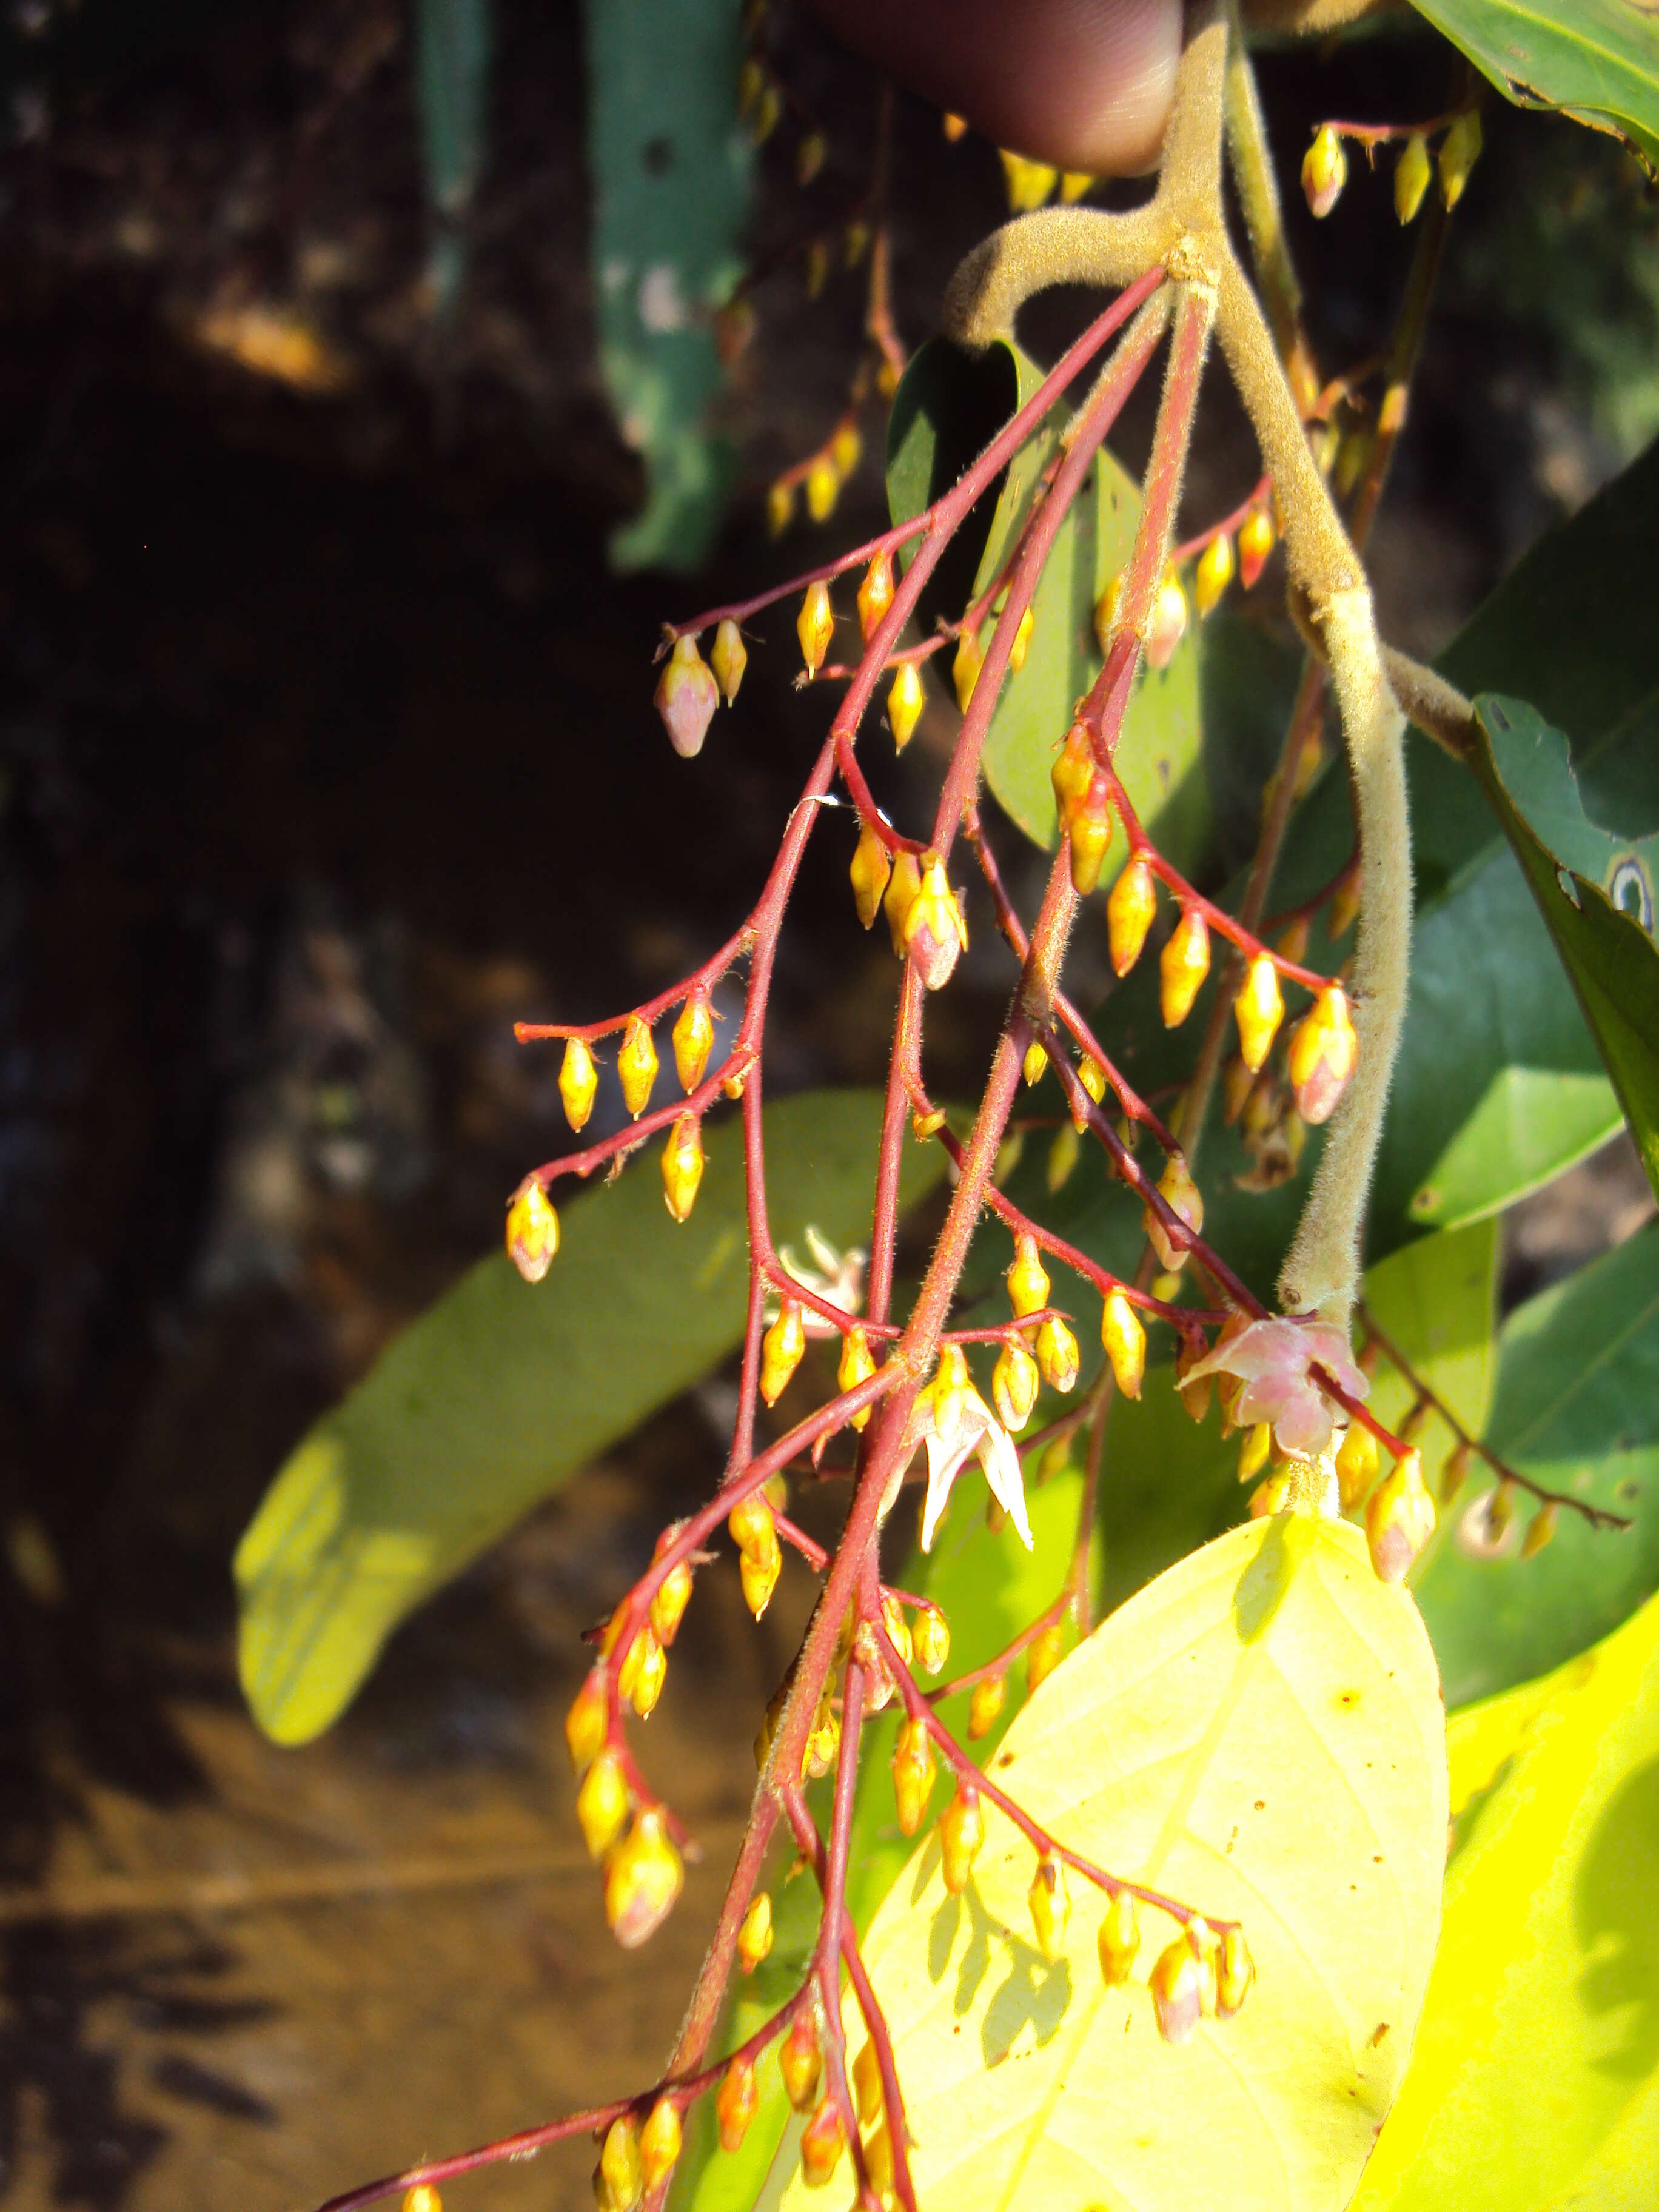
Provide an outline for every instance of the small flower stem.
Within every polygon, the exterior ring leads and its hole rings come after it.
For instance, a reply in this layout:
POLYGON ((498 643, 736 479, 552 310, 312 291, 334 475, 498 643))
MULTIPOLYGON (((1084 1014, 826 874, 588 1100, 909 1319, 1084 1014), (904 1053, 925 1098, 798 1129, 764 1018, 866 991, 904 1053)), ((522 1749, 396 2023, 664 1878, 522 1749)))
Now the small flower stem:
POLYGON ((1249 495, 1236 508, 1201 532, 1172 548, 1169 556, 1170 566, 1179 566, 1203 552, 1216 538, 1236 532, 1253 514, 1265 507, 1272 491, 1272 477, 1264 474, 1249 495))

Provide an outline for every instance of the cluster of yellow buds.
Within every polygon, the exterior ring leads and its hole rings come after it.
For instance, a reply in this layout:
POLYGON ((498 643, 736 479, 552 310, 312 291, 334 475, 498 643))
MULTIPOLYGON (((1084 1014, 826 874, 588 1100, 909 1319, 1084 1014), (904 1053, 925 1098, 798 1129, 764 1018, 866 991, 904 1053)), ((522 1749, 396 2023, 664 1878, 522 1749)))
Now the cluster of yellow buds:
MULTIPOLYGON (((828 520, 836 507, 842 489, 856 470, 862 457, 863 442, 850 413, 838 424, 828 441, 805 462, 774 481, 767 494, 768 527, 775 538, 782 534, 794 518, 797 487, 803 488, 807 512, 814 524, 828 520)), ((829 249, 823 239, 814 239, 807 251, 807 282, 809 295, 816 296, 829 275, 829 249)))
POLYGON ((1148 1980, 1158 2028, 1165 2042, 1176 2048, 1188 2041, 1202 2016, 1230 2018, 1241 2008, 1255 1977, 1254 1965, 1241 1930, 1234 1927, 1219 1935, 1200 1917, 1194 1917, 1156 1960, 1148 1980))
POLYGON ((1365 1530, 1371 1562, 1379 1579, 1392 1583, 1401 1582, 1435 1528, 1435 1508, 1424 1481, 1420 1452, 1414 1448, 1407 1450, 1376 1485, 1365 1508, 1365 1530))
POLYGON ((511 1201, 507 1216, 506 1244, 508 1255, 525 1280, 534 1285, 544 1279, 560 1248, 559 1218, 540 1182, 532 1181, 511 1201))
POLYGON ((653 701, 675 750, 684 758, 695 757, 700 751, 722 693, 728 705, 734 702, 747 664, 747 653, 737 622, 725 617, 717 623, 709 663, 703 660, 695 632, 676 637, 656 686, 653 701))
POLYGON ((780 1578, 781 1551, 773 1510, 764 1492, 757 1490, 735 1505, 728 1516, 727 1528, 738 1550, 742 1585, 746 1603, 757 1620, 762 1617, 780 1578))

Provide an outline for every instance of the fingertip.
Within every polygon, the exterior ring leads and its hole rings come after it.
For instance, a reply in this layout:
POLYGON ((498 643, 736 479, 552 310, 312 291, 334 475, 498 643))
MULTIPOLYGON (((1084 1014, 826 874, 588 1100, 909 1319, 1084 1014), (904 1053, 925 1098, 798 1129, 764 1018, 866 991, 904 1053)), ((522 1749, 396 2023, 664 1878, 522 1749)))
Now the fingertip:
POLYGON ((1004 0, 910 0, 896 9, 889 0, 815 0, 820 14, 836 33, 915 90, 963 115, 997 144, 1065 169, 1103 175, 1139 173, 1155 162, 1171 102, 1182 34, 1182 0, 1024 0, 1014 9, 1004 0))

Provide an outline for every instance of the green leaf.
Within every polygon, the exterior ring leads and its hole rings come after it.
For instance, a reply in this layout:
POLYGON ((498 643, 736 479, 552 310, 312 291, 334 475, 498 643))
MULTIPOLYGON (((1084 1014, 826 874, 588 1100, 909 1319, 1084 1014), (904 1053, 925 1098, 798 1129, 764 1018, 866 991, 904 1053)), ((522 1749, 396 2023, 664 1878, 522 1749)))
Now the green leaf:
POLYGON ((1455 1771, 1474 1753, 1482 1767, 1462 1782, 1486 1782, 1458 1822, 1458 1845, 1448 1871, 1440 1945, 1404 2087, 1352 2204, 1358 2212, 1645 2212, 1659 2167, 1659 1951, 1652 1901, 1659 1886, 1659 1601, 1651 1601, 1612 1637, 1546 1681, 1452 1717, 1448 1743, 1455 1771))
MULTIPOLYGON (((945 1893, 936 1838, 921 1846, 877 1917, 864 1952, 890 2030, 910 2124, 920 2201, 959 2212, 1017 2212, 1111 2203, 1182 2212, 1337 2212, 1347 2202, 1402 2075, 1438 1926, 1447 1804, 1443 1723, 1432 1651, 1409 1595, 1376 1581, 1357 1531, 1289 1516, 1231 1532, 1173 1569, 1112 1618, 1041 1687, 1010 1729, 994 1766, 997 1781, 1063 1843, 1095 1862, 1243 1925, 1258 1971, 1255 1989, 1234 2020, 1201 2023, 1184 2049, 1171 2052, 1157 2036, 1144 1977, 1175 1929, 1149 1909, 1134 1979, 1109 1990, 1095 1960, 1100 1896, 1072 1877, 1073 1911, 1060 1956, 1048 1966, 1029 1933, 1032 1848, 988 1803, 986 1841, 964 1896, 945 1893)), ((787 2212, 808 2202, 798 2178, 783 2194, 787 2212)))
MULTIPOLYGON (((1099 594, 1128 562, 1141 502, 1133 478, 1103 448, 1056 537, 1033 601, 1034 626, 1022 671, 1006 678, 986 738, 985 775, 991 789, 1009 816, 1039 845, 1054 847, 1058 832, 1049 771, 1076 699, 1089 689, 1102 665, 1092 618, 1099 594)), ((937 339, 917 354, 896 395, 889 446, 889 498, 895 521, 907 519, 939 497, 1006 418, 1033 395, 1045 374, 1017 347, 1000 342, 977 360, 937 339)), ((1210 823, 1201 764, 1197 652, 1190 634, 1164 672, 1141 672, 1121 737, 1115 763, 1139 813, 1164 850, 1182 865, 1194 864, 1210 823)), ((1042 471, 1071 413, 1061 402, 1017 455, 1000 481, 987 521, 988 494, 964 529, 963 542, 978 554, 971 580, 957 569, 950 576, 924 603, 923 617, 959 616, 964 603, 990 587, 1031 511, 1042 471)), ((1110 869, 1127 850, 1120 830, 1106 864, 1110 869)))
MULTIPOLYGON (((1631 1530, 1595 1529, 1572 1512, 1561 1513, 1553 1540, 1531 1561, 1518 1557, 1528 1504, 1518 1498, 1516 1524, 1494 1557, 1484 1537, 1484 1503, 1492 1480, 1477 1466, 1418 1583, 1417 1593, 1440 1659, 1449 1705, 1462 1705, 1548 1671, 1607 1634, 1659 1586, 1659 1229, 1650 1228, 1516 1309, 1500 1330, 1495 1401, 1485 1430, 1468 1421, 1504 1460, 1546 1486, 1632 1517, 1631 1530)), ((1425 1445, 1425 1461, 1433 1472, 1437 1455, 1425 1445)))
MULTIPOLYGON (((599 1451, 694 1381, 741 1341, 748 1281, 740 1130, 730 1121, 710 1133, 708 1168, 691 1220, 678 1226, 665 1212, 653 1152, 640 1158, 616 1184, 581 1194, 562 1213, 563 1249, 544 1284, 526 1286, 503 1255, 485 1260, 397 1340, 351 1395, 308 1433, 276 1477, 235 1553, 240 1679, 256 1720, 275 1741, 293 1745, 313 1738, 344 1710, 397 1622, 599 1451)), ((809 1222, 842 1245, 866 1231, 882 1109, 878 1093, 810 1092, 767 1109, 769 1199, 775 1237, 799 1241, 809 1222)), ((903 1196, 914 1200, 941 1171, 934 1148, 906 1147, 903 1196)))
POLYGON ((617 568, 695 568, 705 557, 720 520, 732 464, 728 445, 714 435, 708 418, 722 382, 710 316, 728 296, 741 269, 740 239, 747 212, 752 150, 736 118, 736 86, 742 51, 738 10, 727 0, 679 0, 666 9, 649 0, 588 0, 585 9, 588 92, 587 150, 594 191, 591 257, 600 368, 624 441, 644 459, 647 496, 642 512, 611 536, 610 553, 617 568))
POLYGON ((1500 92, 1516 105, 1559 108, 1579 122, 1626 137, 1651 169, 1659 167, 1659 27, 1650 0, 1414 0, 1419 12, 1455 44, 1500 92))
MULTIPOLYGON (((1632 836, 1601 828, 1586 815, 1565 737, 1522 702, 1485 694, 1474 702, 1483 744, 1475 762, 1478 774, 1519 858, 1600 1048, 1656 1189, 1659 1189, 1659 948, 1654 944, 1654 873, 1659 836, 1632 836)), ((1659 736, 1659 695, 1645 702, 1600 752, 1603 781, 1616 785, 1615 758, 1628 754, 1648 775, 1659 736)))
MULTIPOLYGON (((1031 1492, 1028 1500, 1035 1546, 1028 1553, 1011 1525, 992 1534, 970 1490, 959 1492, 928 1555, 913 1554, 896 1579, 899 1586, 938 1602, 952 1626, 952 1646, 947 1673, 952 1679, 989 1661, 1059 1595, 1069 1567, 1081 1495, 1081 1473, 1069 1468, 1031 1492)), ((772 2171, 776 2188, 787 2175, 794 2154, 788 2110, 775 2063, 757 2069, 761 2102, 741 2149, 735 2156, 717 2151, 706 2103, 688 2117, 687 2149, 675 2175, 673 2212, 750 2212, 772 2171)), ((855 1809, 848 1880, 848 1906, 856 1925, 866 1928, 914 1849, 899 1833, 888 1772, 898 1720, 892 1711, 866 1724, 863 1759, 866 1778, 855 1809)), ((801 1984, 818 1924, 817 1892, 810 1880, 799 1878, 774 1891, 775 1933, 772 1953, 754 1976, 740 1983, 724 2023, 722 2049, 728 2051, 747 2038, 801 1984)), ((1018 1709, 1023 1669, 1017 1667, 1004 1717, 975 1748, 988 1757, 1018 1709)), ((965 1728, 966 1697, 947 1699, 943 1713, 959 1736, 965 1728)), ((819 1784, 812 1796, 821 1821, 827 1811, 828 1784, 819 1784)), ((942 1804, 947 1793, 940 1784, 934 1804, 942 1804)))

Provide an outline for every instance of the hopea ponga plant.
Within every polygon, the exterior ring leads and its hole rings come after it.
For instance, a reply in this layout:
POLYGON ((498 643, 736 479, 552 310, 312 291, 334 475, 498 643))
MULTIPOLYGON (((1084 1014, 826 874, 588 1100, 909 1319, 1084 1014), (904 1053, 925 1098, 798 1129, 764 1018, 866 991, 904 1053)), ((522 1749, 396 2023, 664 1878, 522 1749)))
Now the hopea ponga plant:
MULTIPOLYGON (((1272 1998, 1273 1970, 1244 1911, 1201 1886, 1184 1894, 1074 1848, 974 1746, 996 1723, 1018 1658, 1031 1690, 1064 1685, 1066 1639, 1092 1632, 1090 1568, 1103 1430, 1114 1396, 1139 1400, 1155 1364, 1190 1416, 1237 1429, 1253 1516, 1304 1528, 1354 1516, 1376 1579, 1401 1584, 1437 1522, 1416 1434, 1432 1411, 1456 1431, 1443 1504, 1476 1453, 1490 1462, 1503 1504, 1531 1492, 1542 1545, 1562 1510, 1615 1517, 1539 1486, 1468 1435, 1359 1301, 1362 1230, 1407 1000, 1413 880, 1403 745, 1407 717, 1455 753, 1468 748, 1468 702, 1380 640, 1361 554, 1403 416, 1426 287, 1409 300, 1382 405, 1343 465, 1301 320, 1248 58, 1228 7, 1193 0, 1155 194, 1133 213, 1042 207, 999 230, 959 269, 948 298, 949 335, 970 349, 1006 338, 1025 301, 1058 284, 1104 289, 1110 300, 950 489, 916 515, 763 593, 665 625, 654 702, 673 751, 695 761, 740 700, 752 624, 798 638, 805 684, 836 701, 758 898, 724 945, 666 992, 597 1022, 520 1025, 526 1046, 562 1045, 561 1093, 574 1131, 592 1112, 598 1050, 614 1050, 631 1125, 532 1170, 510 1201, 507 1250, 530 1284, 558 1262, 556 1188, 656 1146, 667 1211, 683 1223, 695 1209, 707 1150, 742 1147, 749 1241, 748 1309, 735 1421, 722 1484, 700 1510, 662 1531, 651 1564, 603 1626, 567 1725, 582 1826, 614 1937, 643 1946, 677 1903, 687 1837, 637 1754, 629 1725, 656 1705, 681 1620, 725 1528, 757 1619, 793 1552, 822 1584, 805 1639, 760 1728, 754 1808, 678 2040, 660 2077, 612 2104, 337 2198, 333 2212, 406 2187, 411 2202, 454 2173, 591 2129, 604 2212, 655 2211, 702 2105, 727 2155, 742 2146, 771 2068, 801 2121, 793 2152, 809 2185, 834 2179, 862 2206, 921 2212, 903 2064, 847 1896, 854 1808, 872 1715, 894 1709, 890 1802, 903 1838, 931 1830, 944 1893, 969 1897, 995 1817, 1024 1850, 1031 1947, 1052 1966, 1074 1917, 1091 1925, 1102 1986, 1128 1996, 1170 2053, 1272 1998), (804 854, 814 837, 843 846, 856 924, 891 933, 898 1002, 865 1258, 820 1249, 808 1269, 773 1242, 765 1186, 767 1024, 774 966, 804 854), (1275 546, 1309 659, 1237 910, 1201 892, 1148 835, 1116 763, 1134 689, 1231 591, 1255 589, 1275 546), (1100 673, 1051 736, 1058 846, 1033 913, 1009 890, 981 798, 984 746, 1000 693, 1031 646, 1044 566, 1129 396, 1161 360, 1162 389, 1132 554, 1095 609, 1100 673), (1065 1587, 988 1662, 947 1680, 951 1626, 941 1607, 884 1579, 883 1528, 917 1489, 925 1553, 982 1475, 993 1506, 1030 1546, 1028 1486, 1046 1455, 1077 1443, 1088 1464, 1065 1587), (1012 1198, 1001 1172, 1023 1087, 1052 1073, 1060 1090, 1060 1177, 1080 1139, 1142 1208, 1144 1255, 1120 1277, 1012 1198), (1271 1188, 1322 1127, 1323 1151, 1270 1309, 1206 1237, 1198 1144, 1218 1085, 1271 1188), (1007 1016, 972 1112, 950 1115, 927 1081, 927 1012, 968 949, 965 885, 977 873, 1012 961, 1007 1016), (1118 978, 1155 962, 1163 1024, 1180 1030, 1216 979, 1178 1096, 1159 1103, 1139 1091, 1066 990, 1067 954, 1090 932, 1118 978), (1005 558, 956 618, 918 636, 916 610, 954 533, 1062 401, 1073 408, 1005 558), (1274 863, 1328 715, 1344 749, 1358 838, 1352 861, 1303 906, 1267 918, 1274 863), (1182 486, 1203 373, 1218 352, 1255 434, 1261 471, 1234 509, 1181 538, 1182 486), (799 1984, 734 2047, 713 2055, 731 1987, 772 1950, 779 1846, 820 1899, 817 1933, 799 1984), (932 661, 959 710, 930 820, 891 821, 871 789, 871 749, 911 739, 932 661), (918 1142, 948 1157, 950 1201, 915 1295, 896 1283, 902 1155, 918 1142), (828 1550, 789 1516, 786 1478, 817 1470, 833 1442, 854 1481, 843 1526, 828 1550), (988 1250, 1006 1282, 1006 1312, 964 1320, 963 1271, 988 1250), (1408 1379, 1413 1410, 1396 1433, 1366 1403, 1379 1358, 1408 1379), (837 1348, 835 1394, 805 1402, 810 1340, 837 1348), (1249 235, 1249 270, 1229 233, 1223 179, 1230 164, 1249 235), (1313 929, 1352 947, 1335 976, 1307 959, 1313 929), (1080 1391, 1079 1328, 1100 1331, 1099 1380, 1080 1391), (741 978, 742 1017, 720 1036, 713 1005, 741 978), (970 1698, 963 1741, 939 1710, 958 1690, 970 1698), (761 1406, 794 1415, 774 1442, 760 1439, 761 1406)), ((1302 172, 1316 216, 1343 190, 1345 141, 1403 140, 1395 204, 1413 222, 1439 171, 1422 236, 1431 261, 1480 143, 1474 105, 1415 126, 1322 125, 1302 172)))

